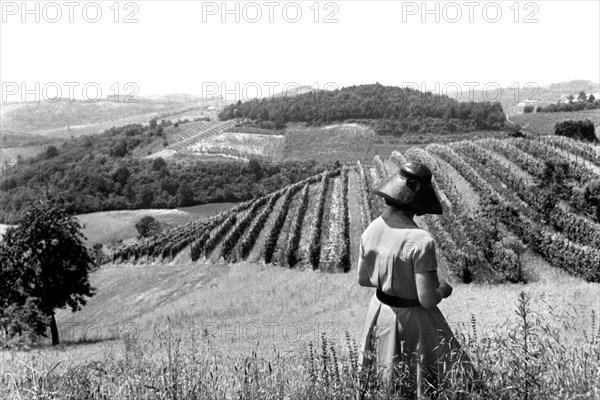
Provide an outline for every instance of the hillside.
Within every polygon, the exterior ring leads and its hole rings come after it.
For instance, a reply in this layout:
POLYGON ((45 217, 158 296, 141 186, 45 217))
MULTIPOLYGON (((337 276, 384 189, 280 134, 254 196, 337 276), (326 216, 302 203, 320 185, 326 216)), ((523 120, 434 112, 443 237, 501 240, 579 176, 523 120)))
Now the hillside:
POLYGON ((96 102, 89 102, 81 100, 69 101, 69 99, 61 99, 56 102, 42 101, 38 102, 8 103, 2 107, 0 134, 4 135, 11 132, 65 138, 76 137, 86 134, 96 134, 115 126, 122 126, 130 124, 145 123, 152 119, 163 119, 177 121, 177 119, 191 119, 202 116, 216 116, 209 108, 219 108, 225 105, 217 100, 204 100, 200 98, 191 96, 170 96, 153 99, 141 98, 134 98, 132 102, 115 101, 111 98, 100 99, 96 102))
MULTIPOLYGON (((565 99, 568 95, 572 94, 576 98, 581 90, 588 94, 600 92, 600 83, 584 80, 572 80, 574 81, 554 83, 541 86, 533 82, 516 84, 511 87, 506 87, 495 90, 495 86, 491 86, 489 93, 484 93, 481 86, 476 86, 470 98, 468 87, 465 87, 463 92, 461 92, 461 101, 473 101, 478 102, 493 99, 500 102, 505 113, 510 117, 517 115, 522 114, 525 103, 534 101, 535 105, 546 106, 565 99)), ((448 95, 453 98, 458 96, 457 91, 449 91, 448 95)))
POLYGON ((441 261, 455 278, 468 282, 520 282, 529 280, 521 261, 522 243, 552 265, 593 282, 600 281, 598 262, 600 258, 600 228, 594 207, 577 191, 556 188, 580 188, 587 182, 600 177, 600 156, 597 148, 591 145, 549 136, 538 140, 522 139, 463 141, 447 145, 433 144, 424 148, 412 148, 404 154, 394 151, 387 160, 375 155, 371 165, 365 167, 360 163, 311 177, 268 195, 243 203, 208 220, 190 224, 153 239, 119 250, 114 257, 114 261, 144 263, 149 261, 182 262, 210 260, 231 262, 245 260, 253 253, 255 259, 291 267, 303 267, 328 271, 348 271, 357 253, 357 234, 382 210, 383 204, 379 198, 370 194, 370 189, 386 176, 397 171, 399 163, 409 159, 424 162, 432 167, 444 202, 445 216, 424 216, 418 220, 429 229, 438 243, 441 261), (565 175, 553 175, 555 170, 546 168, 547 163, 565 166, 565 175))
POLYGON ((593 110, 572 112, 530 113, 511 116, 510 121, 520 125, 524 131, 536 135, 554 135, 554 127, 556 123, 567 119, 576 120, 584 120, 589 119, 594 123, 597 137, 600 139, 600 110, 593 110))
POLYGON ((377 133, 399 137, 405 134, 426 133, 436 133, 441 134, 479 130, 501 130, 505 119, 501 104, 496 102, 458 102, 448 96, 422 92, 409 88, 386 86, 378 84, 345 87, 338 90, 313 92, 297 95, 290 98, 278 97, 271 99, 255 99, 226 106, 219 115, 219 119, 226 120, 237 118, 248 119, 266 127, 281 129, 289 123, 304 123, 315 126, 358 120, 372 124, 377 133))
MULTIPOLYGON (((583 381, 576 371, 597 364, 598 345, 595 341, 598 282, 598 226, 581 200, 559 189, 600 175, 599 156, 595 147, 551 136, 537 140, 518 139, 466 141, 391 152, 388 159, 376 155, 368 165, 357 164, 325 172, 252 201, 240 203, 214 216, 191 221, 156 238, 122 248, 115 258, 90 276, 97 293, 79 313, 60 311, 57 316, 62 345, 51 350, 45 338, 33 350, 0 352, 0 381, 14 394, 15 383, 30 388, 29 374, 36 374, 46 391, 85 393, 92 381, 99 396, 120 393, 124 389, 138 397, 170 392, 174 386, 182 393, 219 393, 218 399, 233 393, 291 392, 295 381, 310 382, 310 365, 319 367, 319 378, 329 376, 324 367, 350 371, 353 343, 361 341, 364 319, 373 290, 359 287, 356 281, 357 241, 366 224, 381 211, 382 203, 366 189, 397 169, 404 160, 422 160, 433 167, 446 215, 417 218, 417 223, 432 232, 438 245, 441 277, 449 276, 455 291, 439 307, 477 368, 492 379, 487 382, 500 393, 505 392, 506 371, 521 360, 550 370, 536 377, 562 388, 567 380, 570 393, 586 394, 599 378, 594 368, 583 381), (569 165, 565 180, 548 179, 542 159, 569 165), (523 328, 529 335, 534 350, 523 350, 523 328), (531 297, 531 302, 517 309, 520 293, 531 297), (551 360, 560 360, 565 369, 553 370, 551 360), (244 385, 250 375, 258 387, 244 385), (198 391, 197 382, 212 386, 198 391), (519 239, 527 244, 527 250, 518 245, 519 239), (481 219, 477 212, 492 213, 481 219), (555 196, 562 201, 548 205, 555 196), (542 183, 560 184, 550 188, 542 183), (279 385, 279 377, 289 383, 279 385), (268 253, 272 262, 264 263, 268 253)), ((512 391, 520 390, 521 378, 517 375, 512 391)))

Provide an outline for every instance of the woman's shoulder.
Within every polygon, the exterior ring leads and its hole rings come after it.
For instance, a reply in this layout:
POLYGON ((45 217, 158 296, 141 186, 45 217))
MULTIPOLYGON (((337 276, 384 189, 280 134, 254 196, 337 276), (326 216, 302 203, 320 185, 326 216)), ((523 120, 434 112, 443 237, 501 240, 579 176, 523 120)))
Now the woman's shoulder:
POLYGON ((400 236, 407 237, 413 240, 421 242, 426 242, 433 241, 433 238, 429 232, 421 228, 415 224, 406 224, 402 222, 386 219, 379 216, 371 222, 362 235, 368 236, 374 234, 379 233, 383 230, 390 230, 385 234, 395 234, 400 236))

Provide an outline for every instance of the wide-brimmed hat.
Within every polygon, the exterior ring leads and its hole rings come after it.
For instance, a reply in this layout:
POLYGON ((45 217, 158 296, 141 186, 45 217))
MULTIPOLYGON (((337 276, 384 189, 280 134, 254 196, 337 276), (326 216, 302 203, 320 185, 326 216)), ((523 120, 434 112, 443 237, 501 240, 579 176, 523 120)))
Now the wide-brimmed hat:
POLYGON ((418 215, 429 214, 443 214, 443 210, 435 186, 432 181, 432 171, 424 164, 416 162, 409 162, 402 165, 398 173, 388 177, 374 188, 374 193, 383 197, 397 207, 406 209, 413 212, 418 215))

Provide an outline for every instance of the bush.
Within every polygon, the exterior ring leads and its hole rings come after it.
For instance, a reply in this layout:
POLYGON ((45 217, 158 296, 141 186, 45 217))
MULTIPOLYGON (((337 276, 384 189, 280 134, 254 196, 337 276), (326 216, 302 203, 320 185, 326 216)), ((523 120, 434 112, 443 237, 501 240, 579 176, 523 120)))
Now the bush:
POLYGON ((592 121, 588 119, 584 121, 567 120, 556 123, 554 129, 554 134, 559 136, 563 136, 579 140, 596 141, 595 127, 592 121))
POLYGON ((136 223, 135 227, 138 232, 139 236, 143 238, 156 235, 161 232, 161 227, 159 222, 155 218, 151 216, 144 216, 136 223))

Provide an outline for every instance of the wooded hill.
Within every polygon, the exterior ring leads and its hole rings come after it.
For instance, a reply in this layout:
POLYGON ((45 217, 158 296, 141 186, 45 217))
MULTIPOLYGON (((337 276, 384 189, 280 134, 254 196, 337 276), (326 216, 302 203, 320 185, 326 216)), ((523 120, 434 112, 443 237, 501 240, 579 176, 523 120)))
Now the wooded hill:
POLYGON ((353 86, 331 91, 318 91, 292 96, 257 99, 244 102, 239 101, 224 108, 219 115, 219 119, 245 118, 262 123, 268 127, 283 128, 288 122, 302 122, 315 125, 352 120, 364 120, 372 124, 379 134, 400 136, 406 133, 450 133, 460 131, 485 130, 498 130, 503 128, 505 116, 500 103, 480 102, 459 102, 447 96, 421 92, 413 89, 381 85, 376 84, 353 86))

